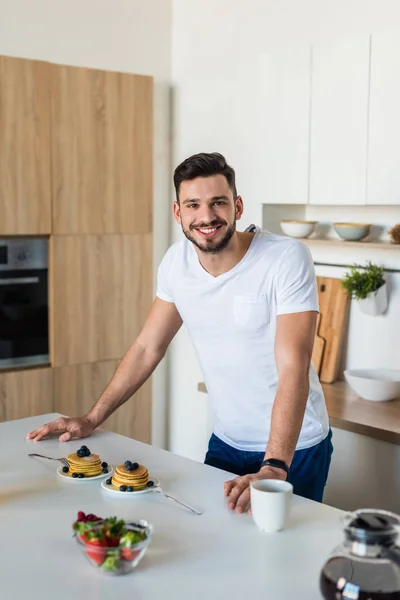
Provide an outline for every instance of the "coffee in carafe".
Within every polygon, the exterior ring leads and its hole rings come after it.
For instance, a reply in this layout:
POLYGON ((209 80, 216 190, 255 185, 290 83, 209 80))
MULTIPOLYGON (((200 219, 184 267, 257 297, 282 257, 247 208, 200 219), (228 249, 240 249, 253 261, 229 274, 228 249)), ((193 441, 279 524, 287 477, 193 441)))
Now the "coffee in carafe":
POLYGON ((334 551, 323 567, 320 577, 320 588, 323 598, 328 600, 400 600, 400 549, 395 545, 400 529, 400 517, 391 512, 368 509, 362 509, 346 515, 345 520, 345 540, 334 551))

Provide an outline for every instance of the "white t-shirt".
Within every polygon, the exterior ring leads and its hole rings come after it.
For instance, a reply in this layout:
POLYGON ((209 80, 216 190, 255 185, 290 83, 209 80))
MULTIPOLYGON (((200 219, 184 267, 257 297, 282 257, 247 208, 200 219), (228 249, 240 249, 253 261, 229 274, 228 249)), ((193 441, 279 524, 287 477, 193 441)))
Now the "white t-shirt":
MULTIPOLYGON (((163 300, 175 303, 191 338, 201 367, 214 414, 214 433, 226 443, 239 450, 264 452, 269 438, 272 408, 277 390, 278 378, 274 355, 274 345, 277 315, 319 310, 317 286, 312 258, 307 247, 295 239, 273 234, 257 228, 245 257, 234 267, 218 277, 211 276, 201 265, 192 243, 185 239, 171 246, 159 266, 157 296, 163 300)), ((296 449, 308 448, 322 441, 330 430, 323 392, 315 369, 310 365, 310 389, 301 431, 296 449)))

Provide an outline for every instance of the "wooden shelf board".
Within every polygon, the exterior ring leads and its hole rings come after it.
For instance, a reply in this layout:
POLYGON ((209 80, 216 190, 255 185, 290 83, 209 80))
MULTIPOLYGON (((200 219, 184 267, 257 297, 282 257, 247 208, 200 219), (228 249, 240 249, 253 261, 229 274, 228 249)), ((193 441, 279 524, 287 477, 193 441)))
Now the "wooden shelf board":
POLYGON ((372 242, 364 241, 353 241, 339 240, 328 238, 298 238, 300 241, 309 246, 328 245, 340 247, 356 248, 360 247, 365 248, 371 248, 387 250, 395 250, 400 252, 400 244, 394 244, 389 242, 381 241, 370 241, 372 242))

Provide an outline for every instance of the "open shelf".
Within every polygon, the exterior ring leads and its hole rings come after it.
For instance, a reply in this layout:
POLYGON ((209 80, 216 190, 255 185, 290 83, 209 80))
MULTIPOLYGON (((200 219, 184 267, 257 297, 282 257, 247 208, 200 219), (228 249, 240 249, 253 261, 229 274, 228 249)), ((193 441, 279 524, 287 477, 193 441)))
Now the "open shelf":
POLYGON ((339 239, 323 238, 309 238, 297 238, 309 247, 320 246, 326 246, 328 245, 338 247, 346 247, 354 249, 358 247, 375 249, 392 250, 398 251, 400 257, 400 244, 394 244, 387 241, 348 241, 339 239))

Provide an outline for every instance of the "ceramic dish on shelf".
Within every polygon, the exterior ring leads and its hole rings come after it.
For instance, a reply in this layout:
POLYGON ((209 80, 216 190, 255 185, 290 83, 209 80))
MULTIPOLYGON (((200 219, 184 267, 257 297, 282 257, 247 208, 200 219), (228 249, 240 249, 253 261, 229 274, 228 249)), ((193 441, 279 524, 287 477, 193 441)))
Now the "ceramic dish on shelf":
POLYGON ((291 237, 300 238, 306 238, 312 234, 315 228, 317 221, 297 220, 281 220, 280 225, 283 233, 291 237))
POLYGON ((338 222, 333 224, 335 230, 341 238, 347 241, 358 241, 363 239, 369 235, 371 228, 371 224, 365 223, 350 223, 338 222))
POLYGON ((400 397, 400 370, 381 368, 383 369, 353 369, 344 371, 344 375, 345 379, 351 388, 362 398, 366 400, 378 402, 393 400, 400 397))

